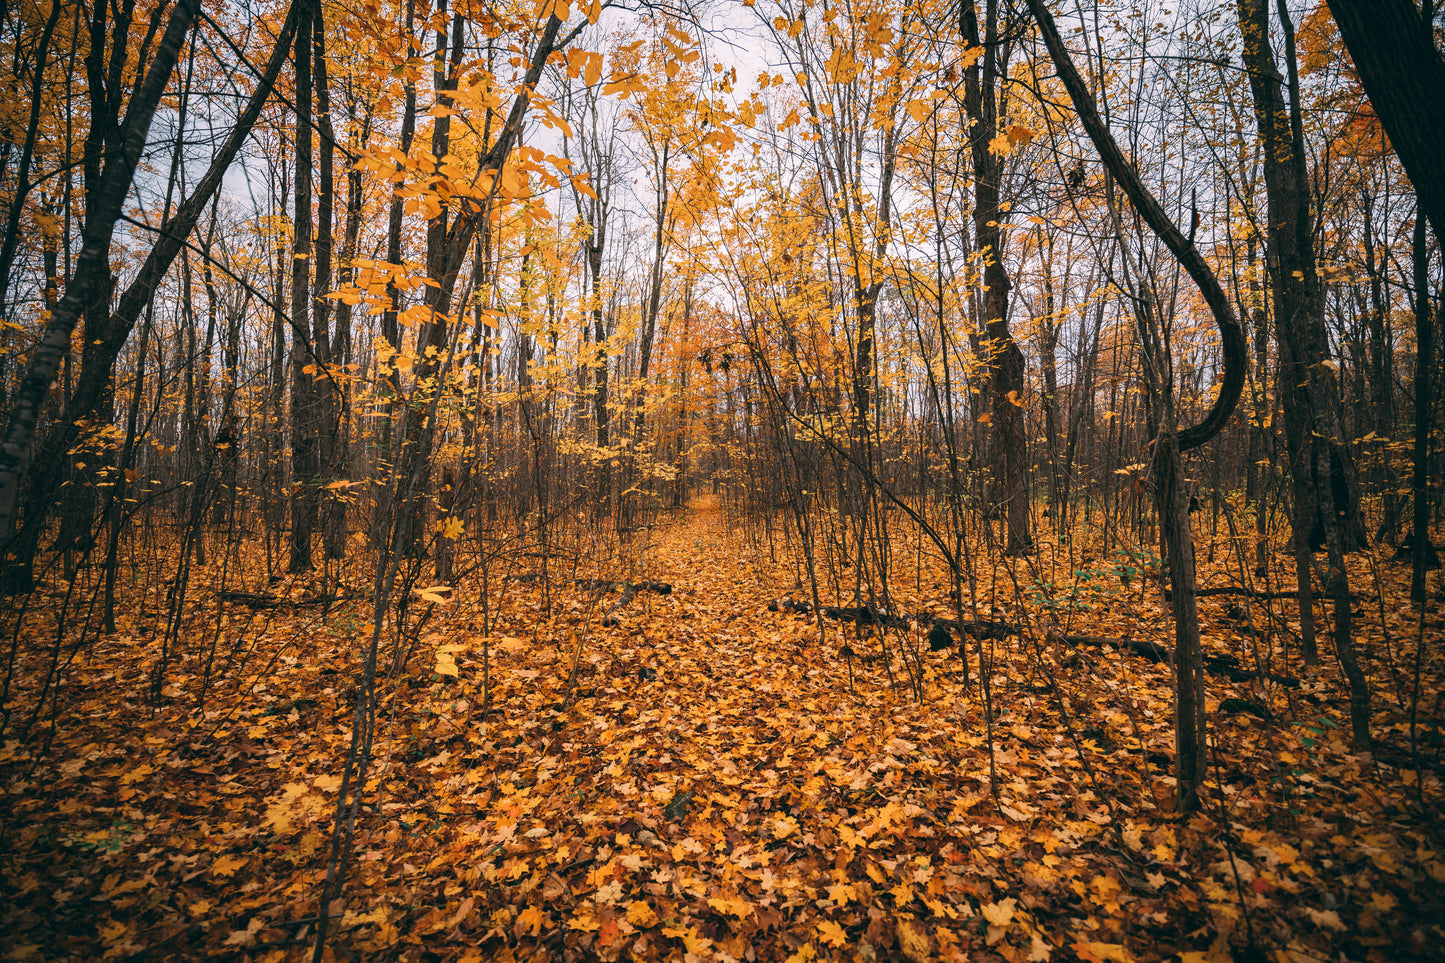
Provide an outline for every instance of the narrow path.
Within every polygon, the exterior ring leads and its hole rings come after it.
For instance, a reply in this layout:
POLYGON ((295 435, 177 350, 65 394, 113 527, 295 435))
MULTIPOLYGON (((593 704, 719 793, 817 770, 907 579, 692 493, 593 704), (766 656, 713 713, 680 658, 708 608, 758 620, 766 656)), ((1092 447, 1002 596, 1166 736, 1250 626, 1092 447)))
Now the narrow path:
MULTIPOLYGON (((507 916, 518 957, 672 958, 687 952, 719 959, 948 958, 975 939, 978 907, 1008 898, 1008 886, 994 884, 996 858, 1025 844, 1023 830, 998 815, 984 788, 987 762, 979 736, 964 731, 955 717, 962 699, 922 706, 890 698, 880 679, 864 678, 850 695, 846 665, 808 641, 815 630, 807 618, 765 611, 776 590, 742 563, 715 507, 704 503, 689 520, 662 533, 645 577, 674 585, 670 596, 639 596, 613 629, 602 629, 585 645, 590 671, 582 673, 572 707, 556 714, 548 735, 514 757, 506 751, 490 760, 500 779, 511 766, 536 775, 489 799, 491 816, 466 828, 467 849, 504 853, 482 870, 490 914, 507 916)), ((1005 793, 1009 808, 1023 820, 1028 804, 1005 793)))

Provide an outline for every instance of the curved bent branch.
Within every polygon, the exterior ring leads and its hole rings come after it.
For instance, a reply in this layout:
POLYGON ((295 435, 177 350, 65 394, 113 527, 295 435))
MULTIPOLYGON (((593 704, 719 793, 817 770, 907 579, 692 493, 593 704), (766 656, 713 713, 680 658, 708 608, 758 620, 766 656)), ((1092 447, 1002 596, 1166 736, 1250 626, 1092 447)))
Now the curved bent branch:
POLYGON ((1217 436, 1235 409, 1245 381, 1247 354, 1245 337, 1229 301, 1209 265, 1188 238, 1175 225, 1123 155, 1101 117, 1094 100, 1073 63, 1044 0, 1027 0, 1051 57, 1079 117, 1107 169, 1123 189, 1135 209, 1195 282, 1213 315, 1223 341, 1223 382, 1213 405, 1199 424, 1178 431, 1178 441, 1181 452, 1200 446, 1217 436))

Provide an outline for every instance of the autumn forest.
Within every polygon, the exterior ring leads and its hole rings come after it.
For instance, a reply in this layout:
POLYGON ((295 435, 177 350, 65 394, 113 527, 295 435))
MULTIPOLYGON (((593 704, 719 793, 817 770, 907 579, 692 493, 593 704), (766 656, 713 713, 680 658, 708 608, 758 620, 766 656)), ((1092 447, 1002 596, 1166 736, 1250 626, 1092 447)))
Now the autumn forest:
POLYGON ((635 960, 1378 961, 1445 958, 1445 612, 1440 298, 1445 290, 1445 16, 1428 0, 356 0, 0 0, 0 52, 11 65, 0 110, 0 951, 3 960, 635 960))

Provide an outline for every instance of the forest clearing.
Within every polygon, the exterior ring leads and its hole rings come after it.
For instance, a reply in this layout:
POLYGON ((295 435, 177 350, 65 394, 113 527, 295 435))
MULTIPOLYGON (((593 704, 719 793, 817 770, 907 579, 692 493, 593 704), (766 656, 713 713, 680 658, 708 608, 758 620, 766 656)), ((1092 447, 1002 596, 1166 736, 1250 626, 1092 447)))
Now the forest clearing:
POLYGON ((0 495, 0 960, 469 961, 1375 961, 1444 959, 1445 586, 1437 549, 1444 533, 1445 5, 1435 0, 342 0, 5 0, 0 9, 0 495))
MULTIPOLYGON (((373 764, 352 855, 355 865, 325 959, 1148 960, 1436 958, 1445 867, 1436 830, 1443 718, 1412 711, 1411 690, 1440 691, 1442 612, 1420 619, 1408 606, 1408 568, 1382 563, 1359 601, 1367 666, 1381 693, 1374 758, 1349 748, 1347 690, 1335 669, 1309 669, 1297 680, 1213 678, 1208 694, 1213 773, 1199 813, 1175 813, 1170 667, 1126 651, 1068 643, 1072 631, 1159 643, 1169 636, 1159 580, 1099 557, 1075 612, 1043 611, 1026 598, 1041 572, 1016 562, 982 565, 977 574, 980 621, 1015 627, 985 645, 994 718, 989 726, 955 648, 932 651, 919 620, 893 628, 775 611, 777 597, 798 594, 797 575, 725 523, 714 497, 705 497, 636 552, 635 566, 671 591, 643 593, 608 617, 622 590, 583 557, 556 579, 550 616, 536 579, 498 578, 486 636, 476 586, 463 587, 387 654, 373 764)), ((134 642, 154 630, 155 607, 124 612, 116 632, 75 657, 55 744, 33 757, 7 742, 3 755, 8 958, 292 959, 309 950, 351 717, 350 669, 367 634, 365 601, 318 607, 307 580, 277 586, 273 607, 204 590, 214 571, 193 574, 196 597, 182 619, 183 652, 159 701, 134 642), (206 664, 217 666, 202 707, 193 699, 206 664)), ((1202 611, 1207 654, 1277 667, 1290 631, 1278 603, 1219 594, 1202 611)), ((898 604, 951 614, 936 565, 925 565, 898 604)), ((1083 566, 1088 544, 1039 553, 1038 565, 1083 566)), ((1201 586, 1224 580, 1222 568, 1201 564, 1201 586)))

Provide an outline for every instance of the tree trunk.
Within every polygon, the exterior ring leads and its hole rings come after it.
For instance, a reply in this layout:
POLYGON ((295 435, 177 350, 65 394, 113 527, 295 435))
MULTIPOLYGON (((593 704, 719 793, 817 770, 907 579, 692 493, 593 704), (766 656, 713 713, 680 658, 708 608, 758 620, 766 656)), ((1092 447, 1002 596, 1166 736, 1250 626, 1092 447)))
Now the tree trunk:
MULTIPOLYGON (((20 468, 35 433, 42 404, 59 372, 61 362, 71 345, 71 334, 77 322, 99 297, 108 296, 111 280, 109 253, 115 225, 119 220, 155 114, 199 9, 199 0, 180 0, 172 12, 157 52, 126 112, 125 121, 94 192, 90 196, 83 239, 72 280, 52 314, 12 401, 10 419, 0 446, 0 545, 9 543, 18 499, 20 468)), ((30 582, 29 559, 24 559, 24 581, 30 582)))
POLYGON ((1417 214, 1413 243, 1413 275, 1417 337, 1417 353, 1414 383, 1415 423, 1412 484, 1413 510, 1412 538, 1413 542, 1411 597, 1416 604, 1423 606, 1427 597, 1426 573, 1433 554, 1429 536, 1428 462, 1432 412, 1432 357, 1435 319, 1430 305, 1428 279, 1429 255, 1424 219, 1417 214))
POLYGON ((994 439, 995 503, 1002 507, 1006 522, 1005 554, 1016 555, 1031 551, 1028 490, 1029 458, 1023 419, 1025 358, 1008 328, 1010 280, 1003 262, 1005 237, 1000 223, 1007 218, 1000 206, 1002 161, 988 149, 999 124, 997 97, 1007 73, 1007 45, 1000 42, 997 0, 987 0, 984 31, 981 37, 975 0, 964 0, 960 16, 960 31, 970 47, 985 46, 985 54, 965 71, 965 108, 973 123, 968 135, 974 170, 974 237, 983 267, 984 361, 989 365, 994 439))
POLYGON ((1328 0, 1328 5, 1360 77, 1368 98, 1418 194, 1420 208, 1428 218, 1438 242, 1445 243, 1445 63, 1435 45, 1432 25, 1425 22, 1411 0, 1328 0))
POLYGON ((1262 159, 1269 213, 1269 260, 1280 358, 1279 390, 1282 398, 1295 499, 1294 540, 1302 622, 1313 604, 1309 581, 1309 551, 1322 540, 1328 552, 1330 590, 1337 600, 1335 612, 1337 655, 1350 683, 1355 745, 1363 749, 1369 746, 1368 715, 1369 693, 1364 677, 1355 666, 1344 553, 1365 544, 1366 538, 1358 506, 1358 486, 1339 424, 1337 386, 1327 366, 1323 294, 1316 267, 1292 27, 1285 10, 1281 10, 1293 104, 1287 113, 1282 94, 1282 81, 1269 46, 1269 11, 1266 0, 1241 0, 1238 8, 1244 52, 1262 144, 1262 159))
POLYGON ((290 415, 292 470, 290 552, 288 571, 294 573, 312 569, 311 541, 318 519, 319 446, 317 408, 317 377, 321 374, 311 332, 312 186, 312 20, 314 5, 310 0, 300 0, 302 10, 298 22, 294 51, 295 171, 293 181, 293 235, 291 273, 291 402, 290 415))
POLYGON ((1219 328, 1224 349, 1222 382, 1214 404, 1200 424, 1176 433, 1173 419, 1172 386, 1164 385, 1164 431, 1158 440, 1161 471, 1169 485, 1160 487, 1161 528, 1167 531, 1166 555, 1170 557, 1177 648, 1175 682, 1176 726, 1176 776, 1182 805, 1194 804, 1205 774, 1204 679, 1190 650, 1198 650, 1198 623, 1193 598, 1195 589, 1192 553, 1188 535, 1187 496, 1177 482, 1177 454, 1208 441, 1219 433, 1235 408, 1244 383, 1247 358, 1243 333, 1221 285, 1190 239, 1180 232, 1124 157, 1099 114, 1093 98, 1076 70, 1044 0, 1027 0, 1052 59, 1080 119, 1111 175, 1116 179, 1136 211, 1196 282, 1219 328))

